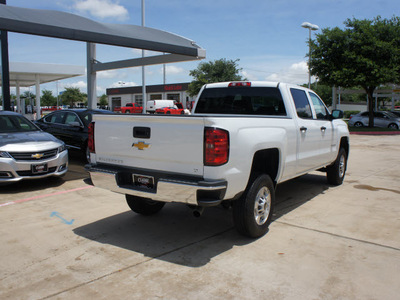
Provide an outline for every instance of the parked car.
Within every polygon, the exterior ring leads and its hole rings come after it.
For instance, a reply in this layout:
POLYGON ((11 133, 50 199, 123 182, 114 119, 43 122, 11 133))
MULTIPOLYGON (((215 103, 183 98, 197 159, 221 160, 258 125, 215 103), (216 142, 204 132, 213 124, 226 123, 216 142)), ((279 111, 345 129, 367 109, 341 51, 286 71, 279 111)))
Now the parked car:
POLYGON ((156 109, 155 113, 158 114, 171 114, 182 115, 186 112, 183 111, 185 110, 177 107, 178 106, 174 106, 172 107, 165 107, 157 109, 156 109))
POLYGON ((56 137, 65 142, 68 148, 68 149, 81 151, 85 158, 89 161, 89 152, 87 144, 88 138, 88 126, 92 120, 93 114, 114 114, 114 113, 106 110, 94 109, 95 110, 85 109, 65 109, 67 110, 56 111, 51 113, 36 121, 36 124, 43 130, 52 134, 56 137))
POLYGON ((123 113, 142 113, 143 111, 143 107, 141 106, 139 106, 135 103, 128 103, 124 106, 120 107, 120 112, 123 113))
POLYGON ((396 115, 396 116, 400 118, 400 111, 392 111, 390 112, 396 115))
POLYGON ((165 107, 170 107, 174 106, 175 102, 174 100, 165 100, 162 99, 158 100, 151 100, 147 101, 146 110, 149 113, 155 113, 157 109, 159 109, 165 107))
MULTIPOLYGON (((383 112, 377 111, 379 112, 374 112, 374 126, 377 127, 381 127, 394 129, 398 130, 400 127, 400 117, 390 112, 383 112)), ((348 124, 350 126, 359 127, 368 126, 369 124, 369 112, 362 112, 350 117, 348 124)))
POLYGON ((25 179, 43 178, 51 176, 62 176, 68 171, 68 152, 66 149, 65 143, 48 133, 44 132, 34 124, 23 116, 14 112, 4 111, 0 111, 0 184, 16 182, 25 179))

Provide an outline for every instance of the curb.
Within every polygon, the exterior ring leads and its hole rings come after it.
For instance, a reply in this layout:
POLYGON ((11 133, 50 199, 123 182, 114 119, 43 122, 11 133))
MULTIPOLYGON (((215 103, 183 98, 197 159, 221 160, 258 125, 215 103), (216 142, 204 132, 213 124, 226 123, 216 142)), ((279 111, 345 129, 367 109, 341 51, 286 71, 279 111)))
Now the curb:
POLYGON ((388 132, 385 131, 381 132, 350 132, 350 134, 359 135, 400 135, 400 131, 392 131, 394 132, 386 131, 388 132))

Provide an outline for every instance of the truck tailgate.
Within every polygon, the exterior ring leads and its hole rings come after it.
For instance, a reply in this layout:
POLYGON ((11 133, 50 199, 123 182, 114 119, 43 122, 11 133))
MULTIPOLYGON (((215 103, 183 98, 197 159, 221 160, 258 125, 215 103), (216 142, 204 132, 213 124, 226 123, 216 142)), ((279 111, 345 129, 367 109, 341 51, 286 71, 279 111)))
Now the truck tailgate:
POLYGON ((203 176, 203 160, 204 118, 200 117, 141 115, 94 115, 95 129, 96 163, 101 163, 161 171, 167 171, 171 173, 178 173, 197 176, 203 176))

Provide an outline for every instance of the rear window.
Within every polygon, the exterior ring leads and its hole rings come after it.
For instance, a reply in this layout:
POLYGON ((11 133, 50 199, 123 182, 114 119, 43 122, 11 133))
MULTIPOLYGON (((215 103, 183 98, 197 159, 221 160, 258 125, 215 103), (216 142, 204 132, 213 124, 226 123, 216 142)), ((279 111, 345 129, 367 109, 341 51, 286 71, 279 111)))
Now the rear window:
POLYGON ((227 87, 225 88, 214 88, 204 89, 199 98, 195 111, 195 113, 217 114, 232 114, 255 115, 270 115, 285 116, 286 112, 281 94, 278 88, 268 87, 227 87))

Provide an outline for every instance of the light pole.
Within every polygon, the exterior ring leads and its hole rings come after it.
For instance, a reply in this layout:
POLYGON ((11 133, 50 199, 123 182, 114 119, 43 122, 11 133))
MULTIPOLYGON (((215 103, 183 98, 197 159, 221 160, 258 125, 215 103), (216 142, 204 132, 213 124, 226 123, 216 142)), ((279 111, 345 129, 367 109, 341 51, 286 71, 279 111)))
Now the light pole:
POLYGON ((319 28, 317 25, 309 23, 310 22, 304 22, 300 25, 304 28, 310 29, 309 30, 309 54, 308 69, 309 77, 308 88, 312 87, 311 86, 311 75, 310 71, 311 53, 311 31, 315 31, 319 29, 319 28))

